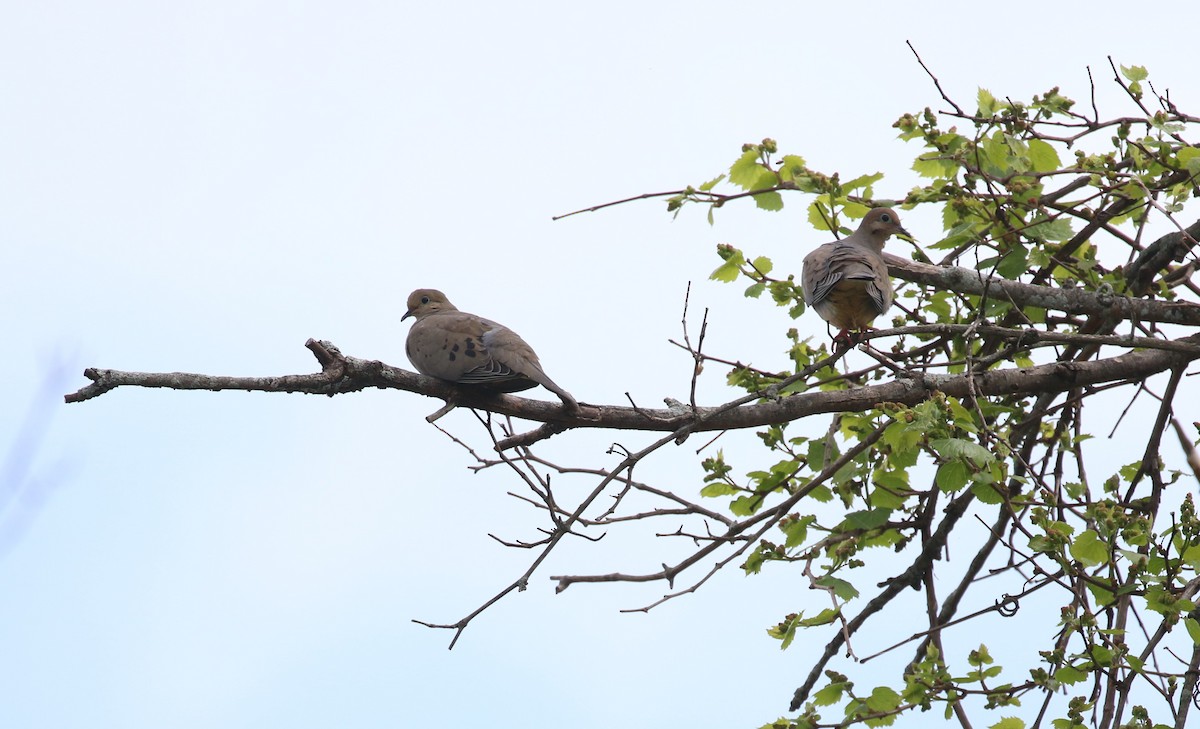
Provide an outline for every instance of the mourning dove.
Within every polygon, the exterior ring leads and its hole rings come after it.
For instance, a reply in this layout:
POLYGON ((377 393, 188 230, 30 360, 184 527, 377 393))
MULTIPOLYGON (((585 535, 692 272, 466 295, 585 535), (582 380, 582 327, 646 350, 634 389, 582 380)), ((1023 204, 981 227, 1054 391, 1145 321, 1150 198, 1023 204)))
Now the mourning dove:
POLYGON ((881 252, 887 239, 896 232, 911 237, 903 227, 895 211, 888 208, 876 208, 869 211, 853 234, 841 240, 825 244, 812 251, 804 258, 801 281, 805 302, 825 320, 841 330, 834 338, 834 345, 850 346, 853 340, 852 333, 868 329, 875 318, 886 312, 893 303, 894 293, 881 252))
POLYGON ((569 410, 578 410, 577 401, 545 374, 535 353, 525 341, 513 331, 493 321, 458 310, 441 291, 431 289, 417 289, 407 299, 407 311, 402 318, 416 317, 406 340, 406 352, 409 359, 420 373, 451 382, 481 387, 496 392, 516 392, 541 385, 557 395, 569 410))

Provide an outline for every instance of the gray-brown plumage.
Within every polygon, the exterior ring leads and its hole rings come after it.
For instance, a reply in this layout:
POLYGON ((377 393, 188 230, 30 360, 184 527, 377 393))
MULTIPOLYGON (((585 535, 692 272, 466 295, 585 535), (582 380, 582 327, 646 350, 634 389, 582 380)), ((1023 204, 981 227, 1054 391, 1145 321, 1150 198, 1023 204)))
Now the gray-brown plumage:
POLYGON ((536 354, 528 344, 512 330, 491 320, 458 310, 441 291, 431 289, 418 289, 408 296, 407 311, 401 319, 416 318, 406 340, 406 354, 419 373, 456 383, 480 387, 495 392, 515 392, 541 385, 557 395, 568 409, 577 411, 578 405, 573 396, 553 382, 544 372, 536 354))
POLYGON ((801 281, 805 300, 822 318, 840 330, 834 338, 835 347, 840 343, 848 347, 853 341, 851 333, 868 329, 875 318, 885 313, 893 303, 894 293, 886 265, 881 255, 884 244, 891 235, 898 233, 911 237, 903 227, 895 211, 888 208, 876 208, 869 211, 853 234, 841 240, 825 244, 812 251, 804 258, 801 281))

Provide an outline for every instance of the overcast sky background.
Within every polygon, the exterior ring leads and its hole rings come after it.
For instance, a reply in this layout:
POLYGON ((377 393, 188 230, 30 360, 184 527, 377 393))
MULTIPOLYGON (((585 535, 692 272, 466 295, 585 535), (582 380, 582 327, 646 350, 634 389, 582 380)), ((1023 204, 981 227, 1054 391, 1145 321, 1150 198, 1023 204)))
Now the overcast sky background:
MULTIPOLYGON (((828 238, 809 229, 799 194, 777 215, 731 205, 710 228, 698 207, 672 219, 657 201, 552 222, 551 216, 622 197, 701 183, 725 169, 745 143, 771 136, 824 172, 887 173, 875 193, 898 198, 917 181, 908 168, 919 148, 894 139, 898 115, 944 105, 904 42, 910 39, 953 97, 970 108, 978 85, 1020 100, 1055 86, 1085 102, 1091 66, 1103 115, 1134 113, 1113 85, 1106 57, 1144 66, 1187 112, 1200 111, 1194 47, 1180 34, 1200 20, 1195 3, 1156 3, 1153 17, 1129 18, 1126 3, 1092 3, 1084 14, 1042 3, 1036 13, 985 9, 782 3, 305 3, 213 2, 7 3, 0 14, 0 301, 12 349, 2 362, 0 443, 11 445, 0 487, 0 726, 25 727, 627 726, 753 727, 782 715, 817 643, 781 652, 764 630, 789 612, 826 606, 789 570, 750 579, 732 567, 698 593, 643 614, 619 614, 658 599, 665 586, 577 586, 556 596, 548 574, 651 570, 684 547, 643 536, 563 546, 534 577, 530 589, 490 608, 448 652, 449 634, 410 621, 455 622, 519 575, 532 557, 488 538, 535 539, 541 516, 504 493, 520 485, 504 470, 471 475, 469 456, 423 420, 440 402, 389 390, 340 397, 124 390, 68 407, 61 396, 84 385, 83 367, 253 375, 307 373, 317 368, 303 341, 328 338, 349 354, 404 366, 404 297, 415 287, 439 287, 461 308, 507 323, 535 346, 551 376, 585 402, 659 406, 664 395, 686 399, 691 362, 665 340, 679 336, 683 294, 691 280, 693 313, 709 307, 709 352, 782 369, 786 312, 741 298, 743 286, 708 282, 719 241, 774 257, 779 270, 796 270, 805 251, 828 238)), ((586 466, 612 465, 611 434, 569 432, 543 445, 545 457, 586 466)), ((691 440, 638 473, 661 486, 695 494, 702 476, 691 440)), ((470 413, 456 411, 440 422, 476 446, 486 444, 470 413)), ((935 211, 918 211, 904 222, 926 244, 942 235, 935 211)), ((739 474, 756 467, 750 434, 728 440, 739 474)), ((729 399, 720 368, 709 368, 700 395, 710 405, 729 399)), ((636 450, 658 436, 621 432, 619 443, 636 450)), ((794 325, 821 338, 826 328, 810 315, 794 325)), ((585 494, 592 482, 562 480, 563 490, 585 494)))

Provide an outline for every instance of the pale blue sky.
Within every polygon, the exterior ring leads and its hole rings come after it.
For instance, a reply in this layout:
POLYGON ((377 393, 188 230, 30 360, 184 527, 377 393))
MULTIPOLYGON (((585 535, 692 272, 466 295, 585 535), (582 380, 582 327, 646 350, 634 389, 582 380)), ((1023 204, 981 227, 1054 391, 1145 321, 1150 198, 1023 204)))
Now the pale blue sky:
MULTIPOLYGON (((583 401, 623 404, 626 391, 647 405, 686 395, 691 362, 665 341, 678 335, 683 292, 691 280, 693 310, 711 306, 708 347, 712 353, 782 368, 786 314, 740 298, 741 287, 707 282, 716 242, 733 242, 793 268, 818 235, 806 226, 800 199, 778 215, 732 205, 709 227, 698 209, 673 220, 656 201, 552 223, 550 216, 621 197, 705 181, 724 169, 745 143, 771 136, 825 172, 888 173, 877 194, 898 197, 915 182, 907 168, 918 149, 894 139, 898 115, 943 103, 903 42, 910 39, 956 98, 969 105, 978 86, 1021 99, 1055 86, 1084 101, 1089 64, 1113 113, 1128 113, 1111 89, 1106 55, 1145 66, 1187 111, 1200 110, 1192 45, 1121 20, 1126 4, 1093 3, 1083 16, 1047 5, 1021 17, 1008 10, 931 10, 864 2, 856 13, 794 3, 453 4, 221 2, 9 3, 0 14, 0 240, 5 259, 0 300, 13 349, 4 359, 0 443, 19 443, 0 491, 0 726, 27 727, 627 726, 753 727, 780 715, 808 667, 805 645, 782 653, 764 630, 788 612, 826 606, 787 570, 749 580, 730 569, 699 593, 637 616, 617 613, 656 600, 664 586, 579 586, 555 596, 550 573, 651 570, 683 548, 642 536, 563 545, 522 594, 512 595, 476 621, 451 653, 448 635, 410 621, 454 622, 521 573, 532 555, 500 547, 486 535, 534 539, 540 516, 504 493, 519 487, 503 470, 471 475, 467 455, 422 420, 441 403, 402 392, 370 392, 341 397, 121 390, 83 404, 63 406, 60 395, 84 385, 83 367, 262 375, 312 372, 307 337, 330 339, 348 353, 404 366, 402 312, 410 289, 437 286, 462 308, 508 323, 535 346, 553 377, 583 401), (20 444, 27 410, 46 428, 35 448, 20 444)), ((701 483, 692 443, 642 467, 639 476, 693 494, 701 483)), ((544 445, 546 457, 592 466, 616 463, 604 453, 613 435, 568 432, 544 445)), ((1158 3, 1156 27, 1191 28, 1200 17, 1193 3, 1158 3)), ((482 447, 482 435, 467 412, 453 412, 442 423, 482 447)), ((937 215, 917 213, 905 224, 926 243, 939 238, 937 215)), ((731 397, 716 370, 701 385, 709 404, 731 397)), ((752 435, 724 446, 754 468, 752 435)), ((637 449, 653 436, 621 433, 620 442, 637 449)), ((801 331, 824 337, 823 324, 805 317, 801 331)), ((561 482, 582 494, 590 481, 561 482)))

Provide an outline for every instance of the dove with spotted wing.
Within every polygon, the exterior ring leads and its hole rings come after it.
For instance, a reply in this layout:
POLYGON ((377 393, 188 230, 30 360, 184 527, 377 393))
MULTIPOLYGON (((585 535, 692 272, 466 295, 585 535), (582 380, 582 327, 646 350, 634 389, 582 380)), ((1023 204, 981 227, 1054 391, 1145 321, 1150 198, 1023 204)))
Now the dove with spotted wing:
POLYGON ((458 310, 441 291, 431 289, 419 289, 410 294, 402 320, 413 317, 415 321, 409 332, 406 343, 406 355, 420 373, 455 383, 479 387, 502 393, 521 391, 541 385, 558 396, 569 410, 578 410, 578 404, 572 395, 560 387, 546 375, 535 352, 522 338, 510 329, 494 321, 458 310))

